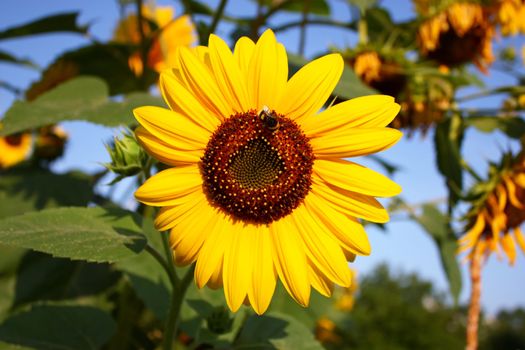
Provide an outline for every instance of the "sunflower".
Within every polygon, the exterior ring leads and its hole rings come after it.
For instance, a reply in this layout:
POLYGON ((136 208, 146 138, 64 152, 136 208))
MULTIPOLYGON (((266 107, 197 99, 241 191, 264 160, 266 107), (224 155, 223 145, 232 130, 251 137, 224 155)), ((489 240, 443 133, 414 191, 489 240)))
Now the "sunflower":
POLYGON ((493 166, 493 174, 488 182, 477 188, 485 188, 484 196, 478 202, 474 204, 469 216, 469 223, 467 232, 460 240, 460 252, 469 251, 467 258, 472 259, 475 254, 487 256, 494 252, 500 255, 500 245, 506 255, 510 264, 514 264, 517 254, 516 243, 525 254, 525 238, 520 228, 525 219, 525 158, 523 153, 514 159, 509 161, 510 156, 504 157, 504 165, 502 170, 495 171, 493 166))
POLYGON ((418 43, 423 55, 434 60, 440 64, 451 67, 461 65, 473 61, 484 73, 494 60, 492 49, 492 39, 494 35, 494 28, 491 19, 491 11, 477 3, 469 2, 461 2, 452 4, 443 10, 438 12, 423 22, 418 31, 418 43))
MULTIPOLYGON (((171 6, 159 7, 148 6, 144 5, 142 8, 144 18, 158 27, 158 32, 154 31, 149 25, 144 24, 143 29, 144 35, 152 41, 147 56, 147 66, 158 72, 172 66, 175 60, 175 52, 179 46, 184 46, 188 47, 194 45, 197 39, 194 26, 187 14, 174 19, 174 10, 171 6)), ((131 14, 118 24, 114 32, 113 39, 116 42, 128 44, 140 44, 141 40, 138 28, 138 16, 135 14, 131 14)), ((128 63, 132 71, 137 75, 141 75, 144 69, 141 57, 140 52, 136 52, 130 56, 128 63)))
POLYGON ((521 0, 501 0, 498 5, 497 19, 499 24, 501 25, 501 33, 506 36, 513 35, 520 33, 525 34, 525 2, 521 0))
POLYGON ((288 62, 284 46, 277 42, 272 31, 268 29, 256 43, 245 37, 238 40, 232 53, 224 41, 215 35, 210 35, 209 46, 192 50, 182 46, 178 52, 176 68, 161 73, 160 86, 164 99, 172 110, 148 106, 135 109, 134 114, 140 125, 136 131, 137 139, 150 154, 161 162, 174 167, 161 171, 146 181, 135 193, 136 199, 147 205, 162 207, 155 221, 158 231, 171 230, 170 240, 177 265, 186 265, 196 262, 195 280, 199 289, 206 285, 215 288, 223 286, 227 304, 235 312, 243 302, 251 304, 259 315, 268 308, 278 277, 290 295, 301 305, 308 306, 311 287, 328 297, 334 284, 348 287, 352 280, 347 261, 370 253, 370 244, 358 217, 375 222, 388 222, 388 213, 373 196, 389 197, 400 193, 401 188, 386 177, 353 162, 341 158, 365 155, 389 148, 401 138, 401 132, 386 127, 399 111, 399 107, 390 96, 367 96, 346 101, 317 114, 331 94, 343 71, 343 58, 338 54, 331 54, 310 62, 288 80, 288 62))
POLYGON ((21 162, 26 159, 31 148, 32 138, 29 133, 18 133, 20 134, 9 135, 11 136, 0 137, 0 169, 4 168, 8 168, 21 162))
POLYGON ((355 54, 355 57, 350 58, 349 62, 358 77, 366 84, 384 94, 398 97, 405 87, 407 82, 406 76, 403 72, 403 68, 398 59, 387 57, 373 50, 366 50, 355 54))
POLYGON ((34 151, 34 155, 36 158, 48 161, 52 161, 62 156, 64 152, 65 146, 68 139, 68 134, 60 126, 54 125, 50 125, 40 128, 37 132, 35 139, 34 151))

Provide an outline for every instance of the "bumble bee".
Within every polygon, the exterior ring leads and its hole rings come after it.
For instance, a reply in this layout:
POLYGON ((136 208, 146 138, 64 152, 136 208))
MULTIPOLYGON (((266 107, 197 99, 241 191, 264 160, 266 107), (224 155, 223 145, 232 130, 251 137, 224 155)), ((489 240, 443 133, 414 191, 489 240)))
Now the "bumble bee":
POLYGON ((265 127, 269 130, 273 132, 277 131, 278 130, 280 125, 279 124, 278 118, 273 112, 269 111, 271 110, 266 106, 265 105, 259 113, 259 117, 265 127))

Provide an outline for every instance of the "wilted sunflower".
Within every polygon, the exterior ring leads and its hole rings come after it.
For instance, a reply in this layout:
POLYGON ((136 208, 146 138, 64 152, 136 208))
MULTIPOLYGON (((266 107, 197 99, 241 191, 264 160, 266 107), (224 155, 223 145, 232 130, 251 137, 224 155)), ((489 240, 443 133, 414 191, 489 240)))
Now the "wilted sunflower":
POLYGON ((470 212, 468 230, 464 237, 460 239, 460 252, 469 251, 468 259, 472 259, 475 253, 487 256, 494 252, 500 256, 500 245, 512 265, 515 261, 517 252, 516 243, 525 254, 525 238, 520 228, 525 219, 525 158, 522 152, 518 157, 513 159, 510 155, 504 157, 503 165, 498 168, 492 165, 492 175, 486 183, 481 184, 476 187, 484 190, 481 197, 474 205, 470 212))
POLYGON ((343 158, 365 155, 388 148, 399 140, 401 132, 386 127, 399 111, 399 107, 390 96, 369 96, 346 101, 317 114, 329 97, 342 74, 343 60, 339 54, 326 55, 304 66, 289 81, 287 56, 284 46, 277 42, 272 31, 267 29, 256 44, 244 36, 236 44, 233 54, 223 40, 214 35, 210 35, 209 46, 192 50, 181 47, 176 68, 162 73, 160 79, 161 91, 171 110, 155 107, 142 107, 134 110, 135 117, 141 125, 136 131, 137 138, 147 151, 161 162, 175 167, 160 172, 146 181, 135 193, 136 199, 148 205, 162 207, 154 223, 159 230, 171 230, 170 239, 177 265, 187 265, 196 261, 195 279, 198 286, 224 287, 227 304, 235 312, 243 302, 251 304, 257 313, 262 314, 270 303, 278 276, 291 296, 302 306, 308 305, 311 286, 329 297, 334 283, 347 287, 351 282, 351 272, 346 261, 370 253, 370 244, 358 217, 375 222, 387 222, 388 214, 374 196, 393 196, 401 191, 399 186, 384 176, 343 158))
POLYGON ((519 33, 525 33, 525 2, 521 0, 500 0, 498 3, 498 7, 497 18, 498 22, 501 26, 501 33, 504 35, 515 35, 519 33))
POLYGON ((486 71, 487 67, 494 61, 492 49, 492 39, 494 35, 494 27, 490 18, 492 11, 475 2, 462 2, 454 3, 441 10, 441 6, 435 7, 425 7, 420 4, 429 1, 415 1, 421 14, 428 18, 420 26, 418 33, 418 43, 423 55, 434 60, 440 64, 452 67, 471 62, 475 63, 482 71, 486 71), (421 9, 426 12, 421 13, 421 9))
MULTIPOLYGON (((147 57, 147 66, 159 72, 169 67, 173 66, 176 60, 175 55, 176 50, 181 46, 188 47, 194 45, 197 39, 194 26, 187 14, 174 19, 174 11, 172 7, 168 6, 162 7, 163 6, 155 7, 152 5, 145 5, 141 8, 145 19, 153 23, 158 28, 152 28, 149 23, 144 23, 143 30, 145 37, 152 40, 147 57)), ((114 34, 114 42, 139 45, 141 41, 138 25, 138 16, 135 14, 131 14, 121 21, 116 28, 114 34)), ((137 52, 129 58, 129 65, 135 74, 141 75, 143 71, 143 64, 140 53, 141 52, 137 52)))
POLYGON ((4 168, 8 168, 12 166, 25 160, 29 153, 31 148, 32 138, 29 133, 18 133, 10 136, 0 137, 0 169, 4 168))
POLYGON ((407 80, 400 63, 395 59, 385 57, 376 51, 363 51, 350 58, 349 62, 356 74, 364 83, 380 92, 391 96, 398 97, 405 87, 407 80))

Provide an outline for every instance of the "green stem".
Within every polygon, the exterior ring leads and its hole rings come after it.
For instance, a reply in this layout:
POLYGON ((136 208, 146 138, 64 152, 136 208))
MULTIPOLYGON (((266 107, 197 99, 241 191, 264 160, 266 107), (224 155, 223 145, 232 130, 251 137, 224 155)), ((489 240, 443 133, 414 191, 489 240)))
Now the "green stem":
POLYGON ((362 13, 360 18, 358 22, 358 26, 359 44, 360 44, 364 45, 368 43, 368 30, 367 23, 364 17, 364 13, 362 13))
POLYGON ((213 33, 216 29, 220 20, 222 17, 225 7, 227 3, 227 0, 221 0, 219 6, 216 11, 213 18, 212 22, 209 28, 209 31, 208 36, 213 33))
POLYGON ((148 52, 148 44, 146 41, 146 37, 143 26, 145 22, 143 11, 143 0, 136 0, 138 24, 138 29, 140 40, 140 50, 142 65, 142 72, 140 78, 141 84, 144 91, 147 87, 144 73, 147 67, 148 52))
POLYGON ((145 251, 147 251, 164 269, 170 278, 171 280, 171 273, 169 265, 161 254, 160 252, 159 252, 152 246, 148 243, 145 247, 145 251))

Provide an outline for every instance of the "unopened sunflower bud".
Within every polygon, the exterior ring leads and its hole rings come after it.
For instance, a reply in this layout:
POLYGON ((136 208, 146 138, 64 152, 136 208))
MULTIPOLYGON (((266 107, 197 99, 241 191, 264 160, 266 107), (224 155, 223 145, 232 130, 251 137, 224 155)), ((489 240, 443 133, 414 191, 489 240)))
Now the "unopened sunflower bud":
POLYGON ((103 164, 111 171, 119 175, 115 181, 118 181, 125 177, 133 176, 139 174, 145 167, 148 161, 148 156, 139 144, 138 144, 132 132, 124 132, 121 137, 115 137, 112 145, 105 145, 111 158, 111 163, 103 164))

